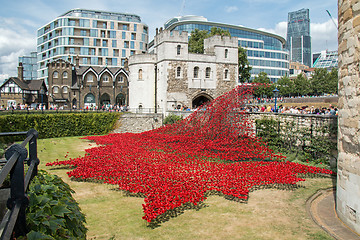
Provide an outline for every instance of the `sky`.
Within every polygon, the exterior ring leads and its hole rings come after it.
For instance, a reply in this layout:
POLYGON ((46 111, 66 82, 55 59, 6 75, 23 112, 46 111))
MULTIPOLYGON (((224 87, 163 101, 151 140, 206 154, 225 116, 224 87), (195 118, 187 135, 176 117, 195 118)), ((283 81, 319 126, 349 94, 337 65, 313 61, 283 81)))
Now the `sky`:
POLYGON ((195 15, 206 17, 209 21, 243 26, 273 33, 286 38, 288 12, 295 11, 305 8, 310 9, 310 28, 312 40, 312 53, 319 52, 323 50, 337 50, 337 29, 326 11, 328 9, 337 25, 337 0, 221 0, 135 0, 131 1, 117 0, 62 0, 58 1, 40 0, 13 0, 2 2, 0 10, 0 83, 4 80, 17 74, 18 56, 29 55, 31 51, 36 51, 36 41, 37 29, 48 23, 69 10, 76 8, 95 10, 100 10, 135 14, 140 16, 143 22, 149 26, 149 40, 152 40, 156 29, 162 27, 166 21, 176 16, 195 15))

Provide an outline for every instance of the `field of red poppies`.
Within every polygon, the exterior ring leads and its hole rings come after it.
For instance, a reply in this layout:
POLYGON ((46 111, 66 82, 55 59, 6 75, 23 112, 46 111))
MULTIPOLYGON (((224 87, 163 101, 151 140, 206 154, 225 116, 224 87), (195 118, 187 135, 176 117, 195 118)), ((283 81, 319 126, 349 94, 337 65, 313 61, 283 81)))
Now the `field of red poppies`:
POLYGON ((290 189, 298 187, 297 183, 304 180, 302 176, 333 173, 329 170, 288 162, 281 154, 272 152, 262 140, 256 137, 246 114, 242 109, 246 98, 253 91, 247 87, 237 87, 237 88, 202 107, 189 117, 177 123, 154 130, 138 134, 127 133, 88 137, 86 138, 96 142, 100 146, 86 150, 87 154, 83 157, 46 164, 51 166, 66 165, 73 169, 67 174, 72 178, 84 180, 96 180, 110 184, 117 185, 119 189, 144 198, 143 210, 144 214, 143 218, 152 225, 156 225, 180 213, 185 209, 192 208, 199 208, 209 194, 219 194, 230 200, 239 201, 247 201, 249 192, 256 189, 269 187, 290 189))

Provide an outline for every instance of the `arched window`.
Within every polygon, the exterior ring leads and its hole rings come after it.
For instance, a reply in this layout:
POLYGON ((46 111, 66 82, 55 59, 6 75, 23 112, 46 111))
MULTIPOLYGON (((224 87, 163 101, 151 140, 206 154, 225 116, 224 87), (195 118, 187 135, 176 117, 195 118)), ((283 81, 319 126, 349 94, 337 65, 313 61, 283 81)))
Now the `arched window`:
POLYGON ((68 93, 68 88, 69 87, 65 86, 63 88, 63 93, 68 93))
POLYGON ((55 86, 53 88, 53 93, 56 94, 59 92, 59 87, 55 86))
POLYGON ((224 72, 224 79, 228 79, 228 70, 227 68, 224 72))
POLYGON ((68 78, 68 74, 65 70, 65 72, 63 72, 63 78, 68 78))
POLYGON ((58 72, 56 71, 54 72, 53 73, 53 78, 58 78, 58 72))
POLYGON ((181 67, 177 67, 176 73, 176 77, 180 77, 181 75, 181 67))
POLYGON ((211 69, 212 68, 208 67, 206 69, 206 78, 210 78, 211 73, 211 69))
POLYGON ((121 76, 119 76, 118 81, 119 83, 123 83, 124 82, 124 78, 121 74, 121 76))
POLYGON ((228 58, 228 49, 225 49, 225 58, 228 58))
POLYGON ((194 78, 199 78, 199 67, 194 67, 194 75, 193 73, 194 78))
POLYGON ((181 46, 179 45, 177 45, 177 55, 180 55, 181 51, 181 46))
POLYGON ((138 79, 141 80, 142 80, 142 69, 139 69, 138 75, 138 79))

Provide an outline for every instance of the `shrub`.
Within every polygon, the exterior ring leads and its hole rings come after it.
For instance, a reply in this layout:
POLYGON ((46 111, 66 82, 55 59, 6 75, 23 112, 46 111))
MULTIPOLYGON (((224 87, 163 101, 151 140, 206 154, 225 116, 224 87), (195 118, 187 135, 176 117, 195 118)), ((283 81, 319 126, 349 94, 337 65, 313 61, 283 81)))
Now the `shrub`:
POLYGON ((165 125, 170 124, 172 124, 179 121, 183 119, 182 116, 174 115, 175 114, 172 114, 168 115, 166 118, 165 116, 164 123, 165 125))
POLYGON ((27 235, 27 240, 36 239, 86 239, 86 234, 87 230, 84 225, 85 221, 85 216, 81 212, 78 204, 71 195, 74 191, 56 175, 51 175, 44 171, 39 171, 38 175, 33 179, 29 187, 29 204, 26 215, 28 228, 30 231, 27 235))
MULTIPOLYGON (((119 113, 114 112, 112 113, 104 112, 106 113, 69 113, 47 114, 20 114, 0 116, 0 132, 12 132, 27 131, 32 128, 36 129, 39 134, 39 138, 51 138, 55 137, 78 136, 91 135, 106 134, 113 130, 116 122, 119 118, 119 113)), ((0 142, 4 142, 6 143, 16 141, 21 141, 25 138, 22 135, 17 137, 4 137, 0 138, 0 142)))

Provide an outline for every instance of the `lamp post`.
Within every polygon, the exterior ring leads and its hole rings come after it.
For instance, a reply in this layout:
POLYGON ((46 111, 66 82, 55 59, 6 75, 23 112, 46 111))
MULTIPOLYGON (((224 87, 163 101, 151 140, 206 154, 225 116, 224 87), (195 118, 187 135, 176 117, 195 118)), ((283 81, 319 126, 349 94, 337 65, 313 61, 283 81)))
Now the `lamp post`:
POLYGON ((277 99, 279 91, 276 87, 273 91, 275 99, 274 113, 275 112, 277 112, 277 99))

